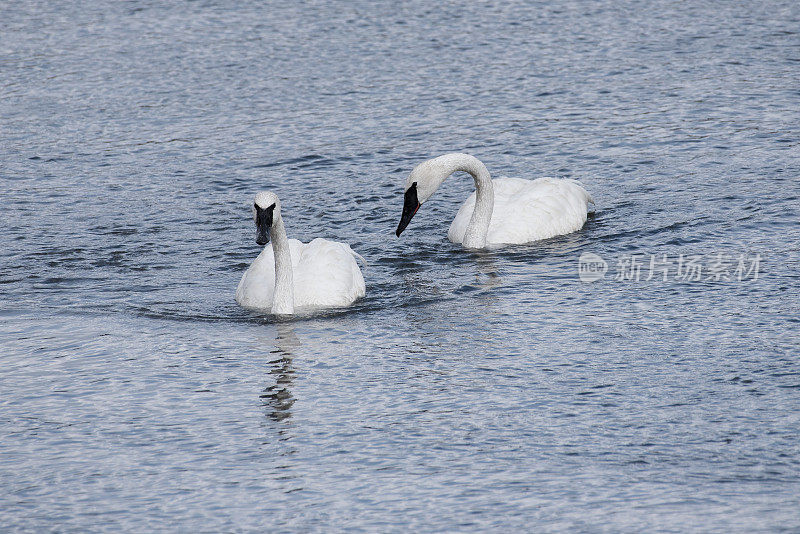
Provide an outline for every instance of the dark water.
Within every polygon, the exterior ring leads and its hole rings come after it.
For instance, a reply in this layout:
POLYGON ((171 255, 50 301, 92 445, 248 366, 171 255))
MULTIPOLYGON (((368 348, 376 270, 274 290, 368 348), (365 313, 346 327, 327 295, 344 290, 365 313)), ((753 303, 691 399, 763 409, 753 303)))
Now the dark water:
POLYGON ((138 3, 25 2, 0 6, 0 444, 0 523, 5 531, 247 531, 251 530, 474 531, 800 531, 800 199, 800 6, 795 2, 583 2, 510 4, 358 3, 286 5, 236 2, 138 3), (473 185, 463 176, 450 178, 397 240, 403 181, 416 162, 456 149, 476 154, 496 176, 580 178, 597 202, 597 214, 582 231, 540 243, 477 254, 446 241, 447 225, 473 185), (241 273, 258 252, 248 209, 253 193, 266 187, 281 195, 289 235, 306 241, 321 236, 346 241, 369 260, 366 298, 351 309, 282 323, 238 308, 232 297, 241 273), (697 254, 707 270, 713 257, 730 260, 729 277, 650 276, 650 255, 674 261, 697 254), (578 257, 589 251, 609 265, 605 279, 586 284, 578 278, 578 257), (620 280, 633 253, 643 262, 640 278, 620 280), (734 273, 740 259, 751 271, 734 273))

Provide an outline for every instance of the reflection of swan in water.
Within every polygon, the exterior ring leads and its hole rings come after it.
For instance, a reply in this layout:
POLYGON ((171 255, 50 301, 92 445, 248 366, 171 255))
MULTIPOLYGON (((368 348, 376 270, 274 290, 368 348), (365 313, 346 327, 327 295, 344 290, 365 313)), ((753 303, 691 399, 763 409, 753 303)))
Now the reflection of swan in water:
MULTIPOLYGON (((437 298, 445 297, 451 291, 458 288, 451 285, 452 277, 432 277, 427 273, 405 269, 401 275, 408 292, 418 294, 428 298, 432 297, 437 298), (453 289, 447 290, 448 284, 453 289)), ((475 261, 474 286, 481 294, 502 285, 503 281, 499 274, 494 255, 484 250, 473 250, 469 253, 475 261)), ((447 263, 439 258, 434 258, 430 260, 435 263, 447 263)))
POLYGON ((502 280, 498 273, 494 255, 482 250, 474 250, 473 255, 476 261, 477 270, 476 275, 476 281, 482 290, 489 290, 498 287, 502 285, 502 280), (482 281, 481 274, 485 277, 482 281))
MULTIPOLYGON (((402 279, 410 299, 415 305, 403 305, 397 310, 401 317, 400 329, 410 334, 411 344, 407 351, 426 358, 448 358, 453 354, 462 354, 464 343, 479 347, 476 353, 499 354, 504 339, 486 335, 487 329, 475 329, 473 324, 485 324, 492 328, 514 315, 513 304, 505 299, 496 289, 503 286, 504 280, 500 273, 500 265, 505 265, 505 260, 488 251, 476 250, 467 252, 468 261, 459 263, 457 267, 447 260, 435 255, 430 260, 434 265, 437 276, 432 276, 426 268, 406 269, 402 272, 402 279), (458 272, 442 275, 439 268, 443 265, 458 272), (448 324, 448 328, 442 328, 442 324, 448 324)), ((440 371, 445 376, 448 371, 440 371)))
POLYGON ((272 367, 268 373, 276 376, 274 385, 266 387, 260 397, 265 404, 270 410, 267 415, 277 423, 291 417, 291 409, 295 400, 290 390, 295 374, 292 364, 294 353, 301 344, 290 324, 277 323, 277 336, 275 342, 275 348, 269 353, 275 357, 269 363, 272 367))

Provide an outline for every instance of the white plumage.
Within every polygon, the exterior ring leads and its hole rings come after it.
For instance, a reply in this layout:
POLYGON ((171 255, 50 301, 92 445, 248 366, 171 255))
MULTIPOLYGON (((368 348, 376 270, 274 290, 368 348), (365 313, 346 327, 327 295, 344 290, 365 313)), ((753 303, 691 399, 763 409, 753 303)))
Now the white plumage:
POLYGON ((488 169, 476 158, 468 154, 454 153, 437 157, 417 165, 406 180, 405 202, 402 217, 396 233, 400 235, 423 203, 428 200, 448 176, 459 171, 467 172, 474 178, 476 189, 461 206, 448 231, 448 239, 470 248, 480 248, 511 244, 527 243, 573 232, 580 229, 585 223, 594 201, 578 180, 543 178, 532 180, 513 178, 491 179, 488 169))
MULTIPOLYGON (((594 201, 578 180, 543 178, 533 180, 514 178, 499 178, 492 180, 494 195, 494 204, 486 238, 486 245, 519 244, 532 242, 577 231, 586 223, 589 204, 594 201)), ((461 206, 448 231, 448 238, 455 243, 462 243, 475 206, 476 195, 474 191, 461 206)))
MULTIPOLYGON (((322 308, 347 306, 365 295, 365 282, 355 259, 355 254, 348 244, 317 238, 306 244, 296 239, 288 239, 292 264, 293 277, 294 305, 299 308, 322 308)), ((243 306, 253 308, 271 308, 273 301, 275 282, 275 258, 272 244, 268 244, 242 276, 236 292, 236 301, 243 306)))
MULTIPOLYGON (((318 238, 306 244, 294 239, 287 239, 280 212, 280 203, 272 193, 260 193, 256 196, 255 211, 268 209, 272 204, 276 204, 269 229, 271 240, 243 275, 236 291, 236 302, 245 307, 260 309, 269 309, 276 314, 293 314, 296 308, 307 310, 348 306, 365 295, 365 282, 355 258, 363 259, 344 243, 318 238)), ((259 226, 259 214, 255 221, 259 226)))

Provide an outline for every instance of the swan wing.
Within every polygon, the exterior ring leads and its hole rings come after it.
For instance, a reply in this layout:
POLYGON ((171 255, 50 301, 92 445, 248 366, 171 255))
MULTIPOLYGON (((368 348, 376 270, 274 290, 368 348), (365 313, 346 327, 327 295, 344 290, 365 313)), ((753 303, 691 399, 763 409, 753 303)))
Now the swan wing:
POLYGON ((302 246, 293 272, 295 304, 300 307, 331 307, 346 306, 365 295, 365 285, 363 276, 356 262, 357 255, 347 244, 318 238, 302 246))
MULTIPOLYGON (((353 251, 347 244, 317 238, 306 245, 296 239, 288 239, 292 262, 295 306, 309 308, 345 306, 365 295, 365 283, 361 272, 356 262, 356 257, 366 263, 363 257, 353 251)), ((245 307, 259 309, 272 309, 275 280, 274 252, 271 244, 264 248, 256 259, 242 276, 236 291, 236 302, 245 307)))
POLYGON ((270 245, 265 247, 242 276, 236 291, 235 299, 239 305, 250 308, 261 308, 268 309, 272 307, 275 281, 274 256, 273 247, 270 245))
MULTIPOLYGON (((586 221, 590 203, 593 204, 593 199, 577 180, 542 178, 533 181, 516 178, 499 178, 493 180, 494 192, 494 206, 487 236, 487 244, 517 244, 531 242, 569 233, 580 229, 586 221)), ((454 242, 461 243, 476 203, 474 191, 461 207, 448 232, 449 239, 454 242)))

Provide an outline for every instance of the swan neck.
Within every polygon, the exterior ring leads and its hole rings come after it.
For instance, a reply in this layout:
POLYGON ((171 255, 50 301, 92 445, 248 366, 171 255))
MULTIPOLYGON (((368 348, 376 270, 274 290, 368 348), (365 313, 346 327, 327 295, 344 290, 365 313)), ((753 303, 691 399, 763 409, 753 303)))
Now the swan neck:
POLYGON ((271 227, 270 233, 275 261, 275 283, 273 299, 272 313, 278 315, 294 314, 293 276, 292 269, 292 262, 289 245, 282 217, 278 216, 271 227))
POLYGON ((474 178, 476 190, 476 199, 475 206, 462 243, 466 248, 481 248, 485 246, 494 204, 493 186, 490 174, 485 165, 476 158, 468 156, 456 170, 468 172, 474 178))

